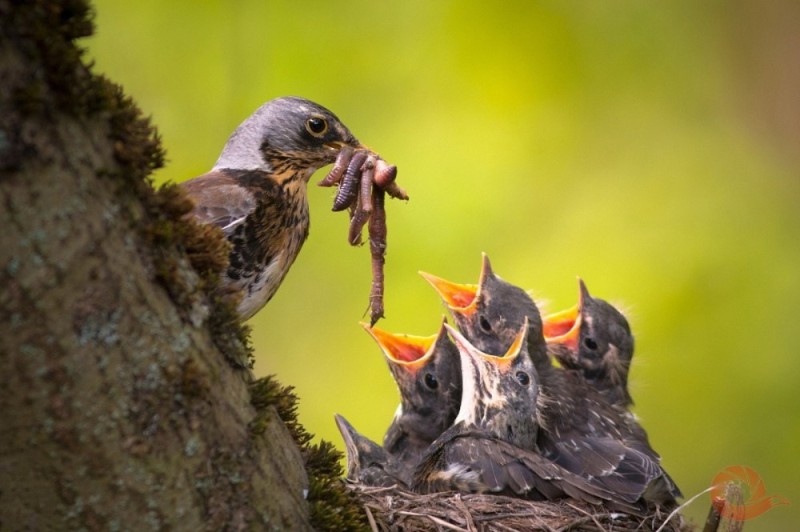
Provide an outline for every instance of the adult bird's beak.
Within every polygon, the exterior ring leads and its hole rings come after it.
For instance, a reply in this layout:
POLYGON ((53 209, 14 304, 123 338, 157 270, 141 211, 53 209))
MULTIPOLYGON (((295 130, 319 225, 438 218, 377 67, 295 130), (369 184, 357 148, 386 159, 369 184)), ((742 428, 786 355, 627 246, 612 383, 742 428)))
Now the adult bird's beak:
POLYGON ((334 150, 338 152, 344 148, 348 147, 355 150, 358 149, 363 149, 367 150, 368 148, 362 144, 354 137, 353 137, 345 141, 336 140, 325 143, 324 146, 330 149, 334 150))
POLYGON ((582 311, 587 300, 590 296, 585 284, 579 277, 579 296, 578 303, 574 306, 566 310, 549 315, 543 318, 543 329, 545 338, 548 344, 559 344, 563 345, 573 352, 577 352, 582 322, 582 311))

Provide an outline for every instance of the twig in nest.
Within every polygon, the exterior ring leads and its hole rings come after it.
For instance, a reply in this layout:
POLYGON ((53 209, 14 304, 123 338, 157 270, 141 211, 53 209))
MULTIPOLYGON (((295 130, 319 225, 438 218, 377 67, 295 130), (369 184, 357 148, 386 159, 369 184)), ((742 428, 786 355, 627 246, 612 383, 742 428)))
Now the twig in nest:
POLYGON ((376 522, 374 517, 368 505, 365 504, 364 507, 367 517, 369 523, 372 531, 375 532, 379 532, 379 529, 376 522))
POLYGON ((458 493, 452 492, 425 494, 416 494, 397 488, 374 488, 356 484, 349 484, 355 495, 370 511, 379 531, 401 529, 408 532, 436 529, 443 530, 462 530, 486 532, 520 530, 545 530, 553 532, 585 532, 601 530, 618 532, 651 531, 663 522, 662 530, 666 532, 681 532, 691 529, 672 514, 664 521, 661 513, 657 510, 646 516, 637 516, 611 511, 601 506, 595 506, 571 500, 549 501, 533 501, 499 495, 458 493))

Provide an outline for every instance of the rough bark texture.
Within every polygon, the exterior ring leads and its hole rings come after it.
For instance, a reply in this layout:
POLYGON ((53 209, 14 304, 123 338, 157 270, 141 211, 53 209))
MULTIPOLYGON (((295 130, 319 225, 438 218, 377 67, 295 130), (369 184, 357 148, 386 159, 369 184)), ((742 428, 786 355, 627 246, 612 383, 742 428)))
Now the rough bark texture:
POLYGON ((93 31, 84 2, 0 1, 0 323, 0 527, 4 530, 133 530, 308 529, 314 509, 305 499, 307 450, 302 452, 267 396, 254 399, 251 371, 229 361, 247 357, 246 336, 228 309, 211 295, 226 247, 216 234, 180 221, 188 206, 174 187, 155 192, 145 178, 163 159, 156 135, 132 103, 111 83, 90 73, 73 41, 93 31))

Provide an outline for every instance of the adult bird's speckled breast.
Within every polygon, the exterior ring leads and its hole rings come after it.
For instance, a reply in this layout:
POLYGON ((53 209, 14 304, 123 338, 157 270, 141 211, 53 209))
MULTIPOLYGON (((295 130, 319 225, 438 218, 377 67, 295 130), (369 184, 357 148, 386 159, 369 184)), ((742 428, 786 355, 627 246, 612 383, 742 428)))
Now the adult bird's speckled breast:
POLYGON ((191 214, 198 222, 219 226, 232 245, 228 269, 223 277, 224 292, 240 295, 237 308, 242 319, 249 319, 272 298, 297 256, 309 233, 309 211, 307 197, 307 182, 316 170, 335 161, 343 147, 360 148, 360 143, 333 113, 318 104, 299 97, 284 97, 269 101, 260 107, 233 132, 214 166, 209 173, 182 183, 182 187, 195 204, 191 214))

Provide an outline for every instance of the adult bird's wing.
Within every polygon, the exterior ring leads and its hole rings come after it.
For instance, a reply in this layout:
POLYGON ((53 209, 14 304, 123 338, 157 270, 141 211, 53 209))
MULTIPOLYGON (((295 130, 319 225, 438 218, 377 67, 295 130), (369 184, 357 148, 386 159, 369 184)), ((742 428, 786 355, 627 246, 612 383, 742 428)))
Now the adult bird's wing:
POLYGON ((219 226, 228 238, 234 231, 256 207, 256 197, 244 187, 240 186, 235 179, 223 172, 215 171, 203 175, 180 184, 196 205, 191 213, 199 223, 219 226))

